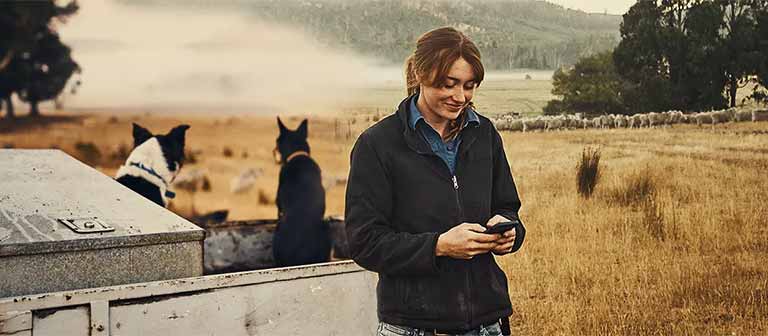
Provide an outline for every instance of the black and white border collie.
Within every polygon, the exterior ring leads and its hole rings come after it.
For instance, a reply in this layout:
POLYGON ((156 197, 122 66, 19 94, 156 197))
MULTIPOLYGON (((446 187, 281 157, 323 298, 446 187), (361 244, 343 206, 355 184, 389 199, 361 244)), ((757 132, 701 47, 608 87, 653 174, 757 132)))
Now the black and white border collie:
POLYGON ((134 148, 128 157, 124 165, 119 168, 115 178, 120 183, 148 199, 163 207, 167 207, 169 200, 176 195, 170 191, 170 185, 178 174, 183 164, 184 158, 185 132, 191 127, 187 125, 180 125, 174 128, 164 135, 154 135, 146 129, 134 123, 133 128, 134 148))

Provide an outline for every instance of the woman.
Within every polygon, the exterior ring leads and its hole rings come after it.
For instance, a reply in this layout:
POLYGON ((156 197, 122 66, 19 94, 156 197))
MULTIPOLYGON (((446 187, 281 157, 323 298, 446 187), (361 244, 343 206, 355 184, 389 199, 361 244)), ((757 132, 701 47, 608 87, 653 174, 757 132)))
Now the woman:
POLYGON ((496 263, 491 253, 502 255, 520 247, 524 233, 523 225, 502 234, 485 234, 486 228, 510 220, 517 220, 520 202, 499 135, 489 120, 474 111, 472 103, 474 92, 483 80, 484 70, 478 49, 464 34, 452 28, 446 27, 427 32, 418 39, 416 49, 406 62, 406 72, 408 97, 400 103, 398 111, 361 133, 352 151, 351 166, 346 195, 346 228, 352 257, 361 266, 380 275, 377 289, 379 325, 378 335, 501 335, 499 320, 505 323, 512 312, 506 276, 496 263))

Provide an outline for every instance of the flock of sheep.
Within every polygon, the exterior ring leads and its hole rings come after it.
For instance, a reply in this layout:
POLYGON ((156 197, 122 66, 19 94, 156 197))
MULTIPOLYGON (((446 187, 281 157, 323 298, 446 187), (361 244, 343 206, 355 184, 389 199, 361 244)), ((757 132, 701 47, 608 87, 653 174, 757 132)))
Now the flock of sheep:
POLYGON ((687 114, 680 111, 654 112, 631 115, 605 115, 592 118, 583 118, 579 115, 540 116, 533 118, 527 118, 501 117, 493 120, 498 130, 503 131, 519 131, 523 132, 534 131, 542 131, 595 128, 599 129, 612 128, 651 128, 682 123, 702 125, 712 125, 729 122, 758 121, 768 121, 768 110, 737 108, 730 109, 687 114))

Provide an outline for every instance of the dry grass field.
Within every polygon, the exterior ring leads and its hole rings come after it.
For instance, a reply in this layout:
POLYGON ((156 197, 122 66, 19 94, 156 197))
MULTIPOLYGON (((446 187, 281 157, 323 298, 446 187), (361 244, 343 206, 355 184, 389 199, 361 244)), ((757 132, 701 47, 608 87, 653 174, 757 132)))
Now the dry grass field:
POLYGON ((636 335, 765 335, 768 331, 768 210, 768 123, 747 123, 704 129, 686 125, 670 129, 585 131, 504 135, 505 145, 523 202, 522 216, 528 225, 528 243, 518 255, 501 258, 509 277, 516 314, 511 318, 514 329, 525 335, 621 334, 636 335), (588 146, 601 150, 601 177, 591 198, 583 199, 578 195, 575 167, 583 149, 588 146))
MULTIPOLYGON (((719 125, 713 129, 680 124, 672 128, 632 130, 584 130, 546 133, 503 133, 505 146, 523 203, 521 215, 528 228, 527 243, 519 253, 499 258, 508 275, 515 313, 511 320, 515 335, 625 334, 630 335, 768 335, 768 130, 768 122, 719 125), (577 193, 576 166, 586 146, 600 150, 600 176, 592 198, 584 199, 577 193)), ((154 132, 164 132, 179 123, 191 124, 186 144, 195 161, 184 166, 183 174, 198 169, 209 175, 211 191, 179 192, 173 208, 182 215, 229 208, 231 219, 275 218, 276 210, 273 204, 279 169, 271 156, 278 130, 274 117, 215 114, 185 114, 181 111, 125 111, 117 109, 86 113, 67 111, 73 118, 45 126, 29 126, 21 130, 0 133, 0 146, 23 148, 59 148, 94 165, 107 175, 113 175, 120 163, 121 149, 132 143, 130 122, 138 122, 154 132), (250 167, 264 171, 252 189, 239 195, 230 193, 230 180, 250 167)), ((391 87, 370 95, 371 103, 345 108, 345 115, 317 115, 310 117, 309 133, 312 152, 328 181, 326 214, 343 214, 343 200, 350 150, 357 134, 384 114, 402 94, 402 89, 391 87)), ((486 105, 491 114, 514 110, 527 113, 521 106, 541 106, 548 98, 549 82, 535 82, 535 89, 518 80, 485 84, 477 100, 482 114, 486 105), (514 94, 531 91, 517 99, 514 94)), ((284 118, 288 127, 296 127, 301 119, 299 115, 284 118)))

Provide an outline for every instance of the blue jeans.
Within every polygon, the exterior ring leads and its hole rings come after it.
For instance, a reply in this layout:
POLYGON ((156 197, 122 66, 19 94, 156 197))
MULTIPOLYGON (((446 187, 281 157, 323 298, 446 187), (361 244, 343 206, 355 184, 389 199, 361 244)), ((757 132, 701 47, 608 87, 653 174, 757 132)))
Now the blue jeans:
MULTIPOLYGON (((432 335, 431 332, 420 329, 403 326, 389 324, 384 322, 379 322, 376 336, 421 336, 432 335)), ((481 326, 477 329, 464 334, 456 335, 454 336, 502 336, 501 327, 498 322, 487 326, 481 326)))

